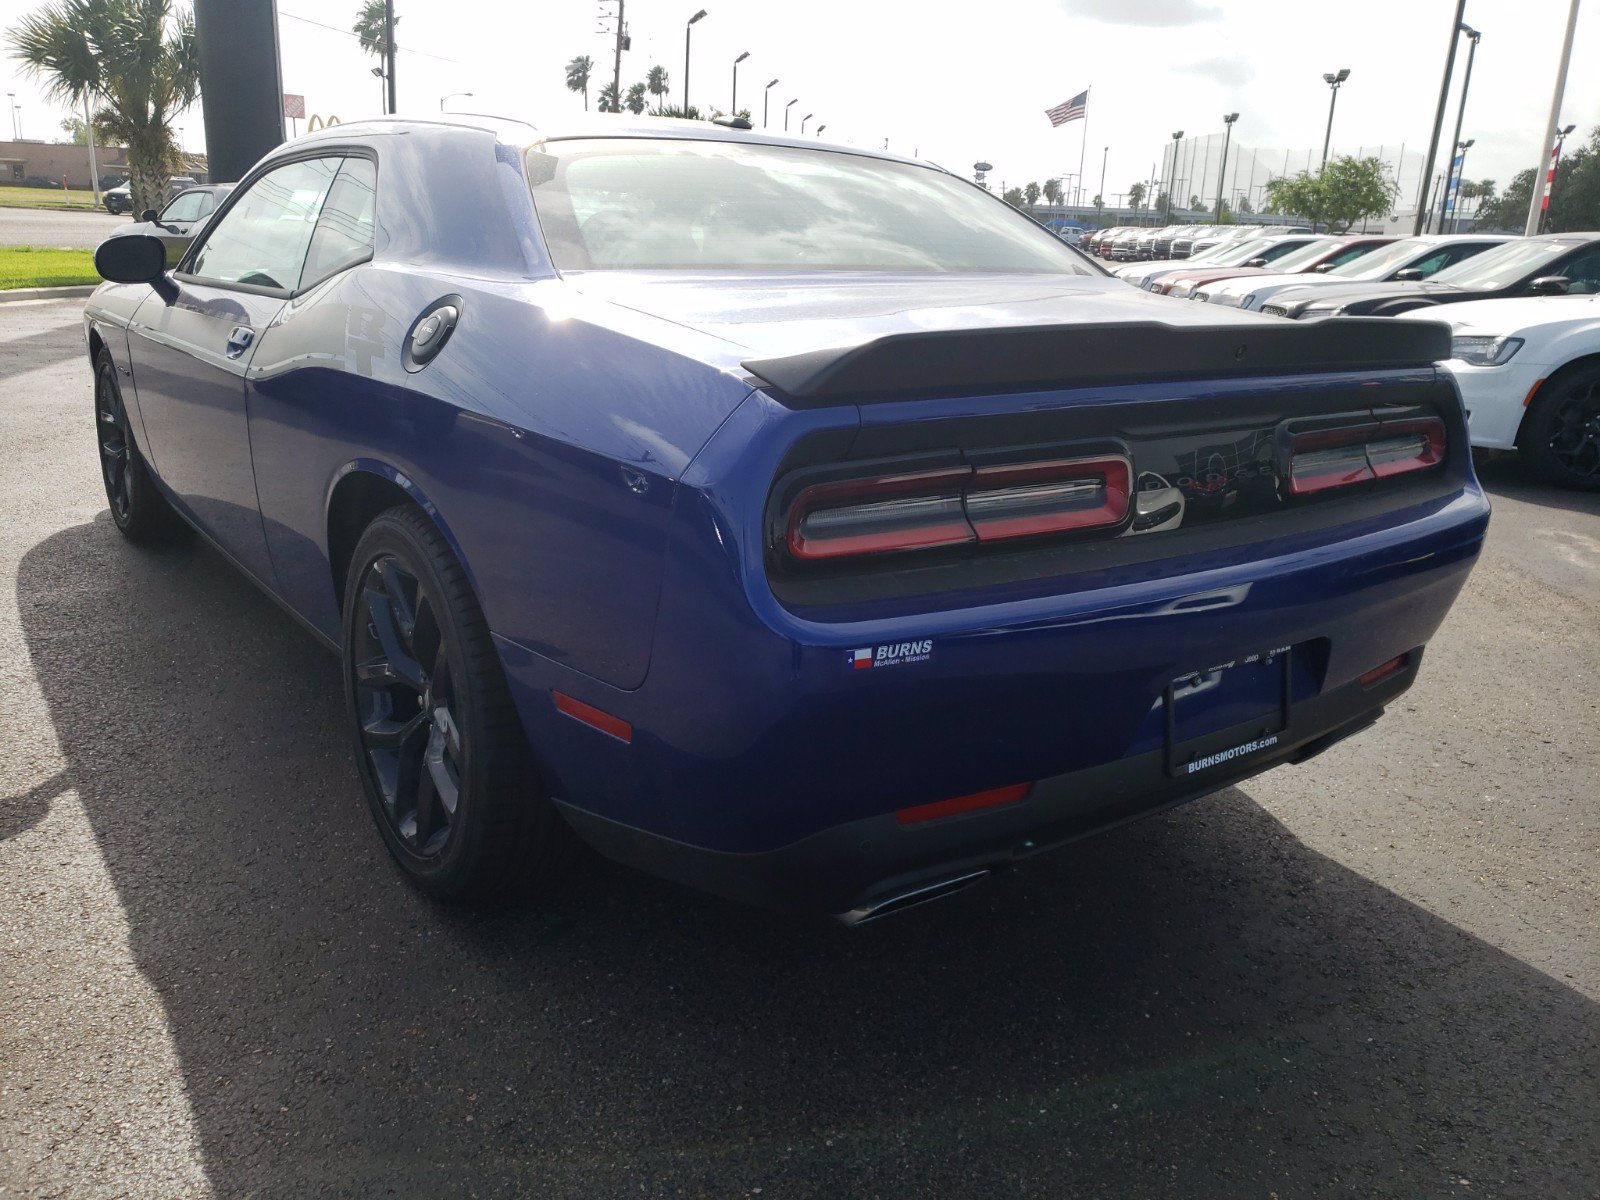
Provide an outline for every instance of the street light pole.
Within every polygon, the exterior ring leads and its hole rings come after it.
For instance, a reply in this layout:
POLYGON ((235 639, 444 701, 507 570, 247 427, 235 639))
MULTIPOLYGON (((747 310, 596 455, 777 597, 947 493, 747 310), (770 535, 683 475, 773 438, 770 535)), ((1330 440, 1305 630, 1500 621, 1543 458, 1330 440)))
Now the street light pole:
MULTIPOLYGON (((1422 173, 1422 193, 1418 199, 1413 231, 1414 236, 1423 234, 1430 211, 1426 199, 1428 183, 1432 179, 1448 96, 1448 92, 1456 54, 1460 28, 1463 23, 1465 0, 1458 0, 1451 26, 1451 36, 1442 78, 1435 119, 1422 173)), ((1574 0, 1574 14, 1576 9, 1576 0, 1574 0)))
MULTIPOLYGON (((1480 32, 1462 23, 1458 32, 1467 34, 1470 43, 1462 90, 1458 107, 1458 115, 1451 146, 1459 147, 1464 118, 1464 113, 1471 77, 1476 48, 1482 36, 1480 32)), ((1441 200, 1440 214, 1438 232, 1444 233, 1445 205, 1449 200, 1452 189, 1448 183, 1452 176, 1451 171, 1446 171, 1447 185, 1441 200)))
POLYGON ((801 119, 800 134, 804 136, 806 124, 815 114, 807 114, 801 119))
POLYGON ((458 97, 463 97, 472 98, 475 93, 468 91, 451 93, 441 97, 439 102, 441 112, 445 110, 446 101, 458 97))
POLYGON ((1328 158, 1331 141, 1331 132, 1338 91, 1342 84, 1350 76, 1350 69, 1344 68, 1335 73, 1326 73, 1322 76, 1331 89, 1330 106, 1321 165, 1325 166, 1328 158))
MULTIPOLYGON (((1554 143, 1560 108, 1563 96, 1580 0, 1571 0, 1561 56, 1545 135, 1541 145, 1540 162, 1536 168, 1535 179, 1539 170, 1545 169, 1545 159, 1554 143)), ((1539 189, 1535 188, 1530 198, 1530 206, 1525 228, 1526 235, 1531 236, 1537 231, 1542 215, 1542 207, 1539 189)))
MULTIPOLYGON (((1459 227, 1458 204, 1461 187, 1464 181, 1464 170, 1467 152, 1475 143, 1475 138, 1456 143, 1456 148, 1459 152, 1459 164, 1453 164, 1454 174, 1454 185, 1446 187, 1446 194, 1451 222, 1451 232, 1457 232, 1459 227)), ((1444 233, 1444 217, 1441 213, 1439 232, 1444 233)))
POLYGON ((689 115, 689 94, 690 54, 692 26, 707 15, 706 10, 701 9, 690 18, 686 24, 685 45, 685 61, 682 114, 686 119, 689 115))
POLYGON ((385 75, 387 90, 387 110, 392 116, 397 110, 396 65, 394 0, 385 0, 384 7, 385 27, 385 75))
POLYGON ((736 116, 738 111, 737 106, 738 65, 750 56, 749 52, 743 52, 733 61, 732 74, 732 94, 729 115, 736 116))
POLYGON ((784 131, 787 132, 789 124, 789 111, 792 106, 798 102, 798 98, 794 98, 787 103, 784 109, 784 131))
POLYGON ((1104 187, 1109 149, 1108 145, 1103 149, 1102 171, 1100 186, 1097 192, 1097 225, 1102 223, 1103 217, 1103 207, 1104 187))
POLYGON ((1239 113, 1235 112, 1224 116, 1225 128, 1225 141, 1220 165, 1214 213, 1220 223, 1227 158, 1231 141, 1231 129, 1234 122, 1238 119, 1239 113))
POLYGON ((1173 133, 1172 164, 1168 172, 1168 182, 1167 193, 1168 197, 1167 214, 1167 224, 1172 224, 1173 202, 1173 192, 1181 143, 1185 132, 1180 130, 1173 133))
POLYGON ((8 105, 8 114, 11 116, 13 124, 13 140, 20 140, 20 133, 18 128, 15 99, 15 93, 7 93, 8 105))
POLYGON ((816 131, 816 135, 819 139, 827 126, 820 123, 816 131))
POLYGON ((763 96, 763 129, 766 129, 768 125, 768 115, 770 95, 771 88, 777 85, 781 80, 775 78, 766 85, 763 96))

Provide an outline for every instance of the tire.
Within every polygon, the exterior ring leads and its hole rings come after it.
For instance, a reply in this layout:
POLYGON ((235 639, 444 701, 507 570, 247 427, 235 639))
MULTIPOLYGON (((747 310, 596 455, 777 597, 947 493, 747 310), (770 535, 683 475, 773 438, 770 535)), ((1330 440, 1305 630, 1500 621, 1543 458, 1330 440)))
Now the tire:
POLYGON ((118 384, 116 366, 109 351, 103 346, 95 356, 95 406, 97 439, 102 478, 111 515, 122 536, 135 543, 152 543, 169 540, 185 527, 154 482, 138 448, 118 384))
POLYGON ((1600 366, 1588 366, 1558 376, 1541 389, 1526 414, 1518 434, 1518 451, 1531 470, 1546 483, 1586 491, 1600 490, 1600 366))
POLYGON ((347 708, 362 788, 381 835, 400 868, 420 890, 443 900, 504 898, 553 889, 578 851, 579 840, 557 813, 537 774, 484 617, 462 569, 437 529, 413 506, 401 505, 379 514, 365 530, 352 556, 344 593, 343 663, 347 708))

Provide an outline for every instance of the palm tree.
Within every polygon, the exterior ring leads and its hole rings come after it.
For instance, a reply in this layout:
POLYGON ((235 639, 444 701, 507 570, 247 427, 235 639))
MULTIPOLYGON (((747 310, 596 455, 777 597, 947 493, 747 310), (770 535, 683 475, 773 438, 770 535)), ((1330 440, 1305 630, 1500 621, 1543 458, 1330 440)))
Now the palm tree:
POLYGON ((1023 207, 1024 199, 1023 189, 1016 187, 1012 187, 1004 190, 1002 197, 1005 202, 1019 209, 1023 207))
POLYGON ((631 85, 626 94, 625 106, 629 112, 635 115, 643 114, 647 106, 646 96, 647 86, 643 82, 631 85))
POLYGON ((598 101, 600 112, 621 112, 621 105, 616 84, 608 81, 600 90, 598 94, 598 101))
POLYGON ((586 112, 589 105, 588 91, 594 63, 589 55, 575 57, 566 66, 566 87, 573 92, 582 92, 586 112))
POLYGON ((1041 187, 1036 181, 1030 181, 1024 189, 1024 195, 1027 207, 1031 213, 1039 201, 1041 194, 1041 187))
MULTIPOLYGON (((389 50, 386 23, 386 8, 384 0, 365 0, 352 29, 364 51, 383 61, 387 60, 389 50)), ((396 16, 393 20, 394 25, 398 25, 400 17, 396 16)))
POLYGON ((669 90, 669 78, 668 73, 664 67, 657 65, 651 67, 646 76, 646 87, 650 95, 657 98, 657 113, 660 113, 666 96, 669 90))
POLYGON ((1042 188, 1043 197, 1050 205, 1059 205, 1063 202, 1064 196, 1061 178, 1052 178, 1045 181, 1042 188))
POLYGON ((1128 194, 1130 207, 1136 210, 1141 207, 1146 193, 1146 185, 1142 181, 1131 184, 1128 194))
POLYGON ((21 61, 25 73, 41 81, 49 99, 74 107, 91 104, 96 133, 126 146, 134 213, 158 206, 179 154, 172 121, 196 99, 199 82, 198 51, 191 14, 173 12, 168 0, 54 0, 27 17, 7 33, 13 57, 21 61))

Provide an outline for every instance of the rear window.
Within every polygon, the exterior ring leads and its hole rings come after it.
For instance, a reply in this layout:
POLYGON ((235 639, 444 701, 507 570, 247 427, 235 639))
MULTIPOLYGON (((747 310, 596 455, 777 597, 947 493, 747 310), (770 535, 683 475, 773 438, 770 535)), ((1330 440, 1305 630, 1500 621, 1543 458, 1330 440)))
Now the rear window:
POLYGON ((1032 220, 974 186, 935 169, 847 153, 713 141, 616 138, 554 141, 528 154, 529 175, 540 222, 556 266, 561 269, 798 270, 877 270, 926 273, 1003 272, 1098 274, 1082 257, 1032 220))

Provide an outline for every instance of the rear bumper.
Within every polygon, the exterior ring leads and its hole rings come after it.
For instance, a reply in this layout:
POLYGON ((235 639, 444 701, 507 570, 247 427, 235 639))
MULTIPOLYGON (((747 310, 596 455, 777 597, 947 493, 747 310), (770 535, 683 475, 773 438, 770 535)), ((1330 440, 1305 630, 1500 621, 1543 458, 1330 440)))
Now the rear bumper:
MULTIPOLYGON (((780 848, 756 853, 720 852, 655 834, 564 803, 559 807, 583 838, 607 857, 671 880, 738 901, 784 910, 833 912, 869 911, 885 900, 959 876, 1000 871, 1022 859, 1212 793, 1281 764, 1303 762, 1376 722, 1386 704, 1412 685, 1420 659, 1418 649, 1403 670, 1367 688, 1356 682, 1297 706, 1286 729, 1268 751, 1190 776, 1171 776, 1162 750, 1038 781, 1024 800, 995 809, 947 817, 915 825, 902 825, 889 813, 839 824, 780 848)), ((1255 731, 1243 725, 1231 732, 1244 741, 1255 731)))

